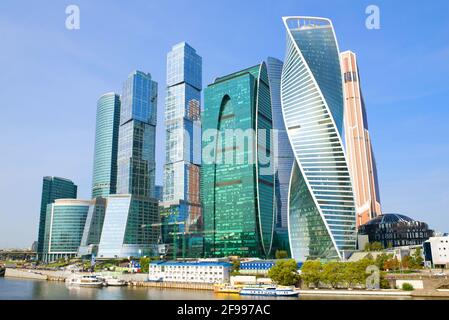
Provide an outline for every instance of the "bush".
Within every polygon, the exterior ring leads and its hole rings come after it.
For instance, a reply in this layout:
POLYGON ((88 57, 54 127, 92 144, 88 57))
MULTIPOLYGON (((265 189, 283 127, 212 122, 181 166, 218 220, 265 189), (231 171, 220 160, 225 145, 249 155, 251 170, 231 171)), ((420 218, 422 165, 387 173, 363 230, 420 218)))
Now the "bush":
POLYGON ((409 283, 403 283, 402 286, 402 290, 405 291, 413 291, 414 289, 413 285, 412 285, 409 283))

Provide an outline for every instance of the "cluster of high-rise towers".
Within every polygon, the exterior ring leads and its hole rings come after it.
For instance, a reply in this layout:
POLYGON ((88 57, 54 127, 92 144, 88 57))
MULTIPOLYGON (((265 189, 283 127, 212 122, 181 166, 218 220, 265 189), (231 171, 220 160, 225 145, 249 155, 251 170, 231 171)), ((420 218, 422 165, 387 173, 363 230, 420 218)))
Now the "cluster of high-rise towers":
POLYGON ((158 86, 149 73, 134 71, 126 80, 121 94, 108 93, 101 96, 97 104, 92 200, 76 200, 76 186, 69 180, 53 177, 44 177, 37 252, 41 260, 50 261, 63 257, 94 255, 98 258, 122 258, 164 254, 170 258, 189 258, 234 256, 249 257, 272 257, 276 249, 288 250, 297 261, 309 259, 340 259, 344 251, 356 249, 358 227, 381 213, 376 168, 372 150, 355 54, 349 51, 340 54, 332 23, 329 19, 306 17, 284 17, 283 21, 287 35, 285 62, 271 57, 251 67, 216 79, 204 89, 204 104, 201 99, 202 83, 202 58, 185 42, 175 45, 168 54, 165 107, 165 158, 163 186, 155 186, 155 151, 158 86))

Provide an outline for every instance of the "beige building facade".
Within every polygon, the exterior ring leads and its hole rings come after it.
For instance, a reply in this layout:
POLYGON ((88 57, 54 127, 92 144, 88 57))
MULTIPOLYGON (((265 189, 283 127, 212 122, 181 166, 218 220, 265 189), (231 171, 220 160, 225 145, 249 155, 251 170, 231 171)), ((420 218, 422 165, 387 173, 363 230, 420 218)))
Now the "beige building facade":
POLYGON ((357 222, 357 227, 382 214, 380 200, 376 165, 373 153, 370 136, 368 129, 368 124, 366 112, 360 86, 360 80, 358 72, 357 59, 356 55, 352 51, 341 52, 341 62, 344 81, 345 111, 344 119, 345 129, 345 137, 346 151, 348 160, 349 170, 352 177, 356 202, 357 222))

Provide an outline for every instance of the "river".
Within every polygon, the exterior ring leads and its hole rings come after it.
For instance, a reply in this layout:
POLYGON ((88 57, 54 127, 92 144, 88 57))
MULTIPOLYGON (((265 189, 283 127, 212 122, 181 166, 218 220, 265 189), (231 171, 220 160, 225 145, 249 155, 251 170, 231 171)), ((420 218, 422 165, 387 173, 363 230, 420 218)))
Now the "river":
POLYGON ((8 278, 0 278, 0 300, 242 300, 240 299, 253 300, 288 299, 300 299, 304 300, 311 299, 330 299, 334 300, 339 299, 343 300, 348 299, 392 299, 397 300, 412 299, 408 297, 354 297, 336 296, 328 297, 303 295, 298 298, 286 297, 281 297, 277 298, 271 297, 247 296, 243 297, 235 294, 222 294, 211 291, 172 289, 165 289, 146 287, 115 287, 93 288, 69 288, 62 282, 8 278))

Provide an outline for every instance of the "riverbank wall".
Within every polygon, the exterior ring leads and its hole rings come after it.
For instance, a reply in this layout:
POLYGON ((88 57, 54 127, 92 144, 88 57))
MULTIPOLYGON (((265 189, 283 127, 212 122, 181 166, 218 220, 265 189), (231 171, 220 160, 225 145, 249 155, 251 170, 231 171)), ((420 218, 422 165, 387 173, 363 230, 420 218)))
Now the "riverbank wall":
POLYGON ((192 283, 172 282, 132 282, 129 284, 134 286, 141 287, 151 287, 164 289, 165 288, 177 289, 200 290, 206 290, 213 291, 214 289, 214 285, 212 284, 200 283, 192 283))

